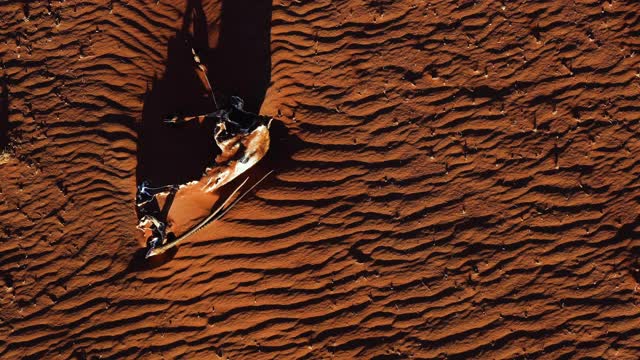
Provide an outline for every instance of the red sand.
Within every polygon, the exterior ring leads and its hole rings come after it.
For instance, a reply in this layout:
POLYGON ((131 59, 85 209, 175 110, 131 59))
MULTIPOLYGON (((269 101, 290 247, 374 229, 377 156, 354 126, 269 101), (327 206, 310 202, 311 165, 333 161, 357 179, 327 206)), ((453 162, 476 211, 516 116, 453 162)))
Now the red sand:
POLYGON ((322 359, 447 358, 451 359, 578 358, 636 359, 640 353, 638 210, 640 145, 639 2, 561 1, 339 1, 207 1, 157 1, 66 1, 8 2, 0 4, 0 97, 0 143, 11 143, 0 164, 0 359, 322 359), (137 182, 146 177, 154 184, 181 183, 198 177, 213 157, 211 129, 167 127, 159 121, 168 113, 209 112, 211 105, 192 65, 183 35, 195 25, 196 45, 210 69, 214 86, 222 93, 244 96, 250 110, 276 118, 270 153, 261 166, 276 173, 217 223, 192 237, 169 259, 147 263, 142 259, 134 201, 137 182), (200 19, 184 25, 185 13, 200 19))

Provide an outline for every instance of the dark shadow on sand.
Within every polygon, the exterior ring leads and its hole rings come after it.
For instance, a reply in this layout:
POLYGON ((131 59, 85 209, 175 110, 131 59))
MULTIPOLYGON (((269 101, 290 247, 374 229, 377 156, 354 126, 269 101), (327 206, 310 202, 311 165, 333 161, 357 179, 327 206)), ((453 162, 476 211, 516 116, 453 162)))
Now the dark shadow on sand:
POLYGON ((211 70, 211 80, 219 92, 227 96, 239 96, 245 100, 245 109, 258 114, 266 92, 270 84, 271 74, 270 34, 272 0, 223 0, 219 43, 217 47, 210 52, 208 57, 204 59, 211 70))
POLYGON ((183 27, 170 41, 168 48, 166 72, 161 78, 154 81, 145 99, 141 127, 139 132, 137 182, 148 179, 153 186, 182 183, 199 178, 215 156, 216 149, 213 137, 214 124, 187 124, 177 127, 165 125, 161 120, 170 114, 195 115, 207 113, 215 110, 212 100, 199 80, 190 47, 194 47, 209 70, 209 77, 220 104, 224 106, 228 97, 235 95, 244 99, 246 111, 258 112, 270 82, 271 61, 270 52, 271 0, 223 0, 219 42, 215 49, 208 49, 208 23, 200 0, 190 0, 185 11, 183 27))

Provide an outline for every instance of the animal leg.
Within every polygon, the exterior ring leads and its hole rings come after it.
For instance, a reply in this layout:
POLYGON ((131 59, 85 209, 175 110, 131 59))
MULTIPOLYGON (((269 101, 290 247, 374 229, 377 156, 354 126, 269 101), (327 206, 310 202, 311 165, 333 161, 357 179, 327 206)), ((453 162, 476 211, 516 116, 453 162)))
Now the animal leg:
MULTIPOLYGON (((197 54, 195 49, 191 48, 194 61, 198 70, 198 76, 206 89, 210 94, 215 107, 217 111, 219 108, 217 101, 210 82, 208 76, 208 70, 206 66, 202 63, 200 58, 197 54)), ((194 116, 189 116, 185 117, 180 115, 176 115, 170 116, 164 119, 164 123, 173 124, 191 121, 196 120, 200 123, 203 123, 205 119, 209 118, 218 117, 221 115, 217 112, 207 114, 194 116)))
POLYGON ((185 122, 194 121, 194 120, 201 124, 203 123, 205 119, 214 117, 214 113, 209 113, 211 114, 206 114, 193 116, 189 116, 185 117, 180 115, 174 115, 170 117, 164 118, 164 122, 168 124, 176 124, 185 122))
POLYGON ((208 70, 206 66, 202 64, 200 58, 192 47, 192 52, 194 60, 197 66, 198 70, 200 70, 199 76, 202 82, 205 87, 210 93, 214 104, 217 110, 219 108, 210 82, 208 76, 208 70))

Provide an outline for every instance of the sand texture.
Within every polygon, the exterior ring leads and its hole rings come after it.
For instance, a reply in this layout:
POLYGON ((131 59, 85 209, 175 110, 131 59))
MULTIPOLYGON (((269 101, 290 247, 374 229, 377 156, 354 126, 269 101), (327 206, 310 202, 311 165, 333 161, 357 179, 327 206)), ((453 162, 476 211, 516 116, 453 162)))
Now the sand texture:
MULTIPOLYGON (((639 261, 640 211, 640 2, 632 1, 549 0, 545 1, 301 0, 99 0, 0 1, 0 359, 636 359, 640 357, 639 261), (170 114, 194 115, 214 110, 195 70, 187 40, 199 49, 218 93, 244 97, 247 109, 273 118, 270 152, 250 174, 254 179, 271 170, 275 172, 218 222, 197 233, 166 258, 145 262, 135 205, 136 184, 144 178, 159 186, 196 180, 216 156, 212 124, 168 126, 160 120, 170 114)), ((202 217, 217 195, 198 205, 202 217)))

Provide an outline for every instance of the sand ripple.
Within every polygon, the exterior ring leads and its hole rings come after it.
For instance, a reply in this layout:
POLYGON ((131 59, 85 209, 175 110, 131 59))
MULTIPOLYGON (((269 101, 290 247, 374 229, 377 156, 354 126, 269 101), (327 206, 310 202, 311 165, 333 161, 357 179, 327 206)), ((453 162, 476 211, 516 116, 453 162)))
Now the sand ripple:
MULTIPOLYGON (((192 76, 189 68, 169 75, 168 48, 183 24, 186 1, 106 1, 3 2, 0 6, 0 79, 8 89, 8 125, 0 107, 0 128, 12 142, 0 168, 0 359, 128 359, 137 358, 348 359, 447 358, 451 359, 574 358, 634 359, 639 353, 637 292, 638 184, 640 66, 637 39, 640 28, 640 5, 633 2, 583 1, 496 2, 486 1, 274 1, 271 11, 270 60, 248 56, 243 46, 221 45, 228 52, 212 52, 214 81, 262 106, 262 114, 276 117, 288 130, 274 133, 272 157, 265 165, 277 173, 219 223, 198 233, 166 263, 145 267, 134 255, 139 248, 134 199, 143 121, 170 110, 149 105, 149 94, 163 86, 203 108, 205 93, 197 85, 172 89, 163 78, 192 76), (256 59, 272 70, 255 85, 255 75, 226 84, 223 73, 264 72, 247 65, 256 59)), ((238 6, 210 1, 203 6, 212 36, 224 30, 225 9, 243 15, 238 6)), ((208 147, 207 136, 190 145, 188 135, 168 132, 187 155, 208 147)), ((246 14, 251 25, 262 21, 246 14)))

